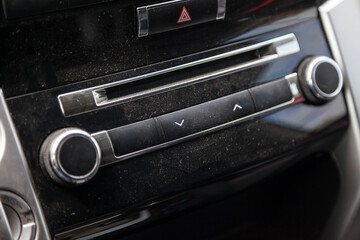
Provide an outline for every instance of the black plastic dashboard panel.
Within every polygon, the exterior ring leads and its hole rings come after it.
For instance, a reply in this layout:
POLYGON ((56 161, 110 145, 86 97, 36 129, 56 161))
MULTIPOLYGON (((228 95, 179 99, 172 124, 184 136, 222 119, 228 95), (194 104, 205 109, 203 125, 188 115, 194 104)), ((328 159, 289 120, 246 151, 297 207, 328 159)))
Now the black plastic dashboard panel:
MULTIPOLYGON (((151 35, 145 38, 137 38, 135 7, 154 3, 154 1, 116 1, 32 18, 27 20, 8 21, 1 29, 0 36, 5 41, 0 46, 4 56, 0 59, 0 77, 3 90, 22 143, 49 228, 52 236, 80 225, 111 216, 117 212, 157 200, 213 181, 231 173, 293 153, 309 143, 313 143, 347 125, 347 112, 342 94, 327 104, 316 106, 302 101, 265 116, 255 117, 237 125, 164 149, 101 168, 97 175, 89 182, 76 188, 66 188, 55 183, 40 169, 39 152, 42 142, 52 132, 61 128, 76 127, 92 133, 109 129, 113 129, 139 122, 154 118, 250 89, 255 89, 295 72, 299 64, 305 57, 317 55, 331 56, 317 13, 315 1, 274 1, 265 6, 262 1, 246 1, 228 0, 225 20, 202 24, 170 32, 151 35), (299 52, 229 74, 219 76, 169 91, 65 117, 59 105, 58 95, 142 75, 181 64, 192 59, 196 53, 202 52, 204 56, 224 45, 247 45, 281 36, 294 33, 300 46, 299 52)), ((200 69, 184 71, 170 78, 186 78, 214 68, 228 66, 234 58, 200 69)), ((261 99, 256 103, 259 109, 267 108, 269 103, 261 99)), ((236 60, 246 60, 246 56, 236 60)))
MULTIPOLYGON (((292 32, 296 35, 302 52, 260 66, 238 72, 231 77, 225 76, 172 91, 95 111, 70 117, 64 117, 58 105, 57 95, 75 89, 72 85, 7 99, 9 107, 18 130, 31 168, 42 205, 52 233, 58 232, 63 228, 155 198, 186 189, 195 184, 203 183, 213 178, 263 161, 294 150, 300 146, 340 127, 346 125, 346 111, 342 96, 327 104, 320 106, 315 106, 300 102, 291 107, 262 118, 255 119, 233 127, 169 148, 138 157, 102 168, 93 180, 78 188, 64 188, 52 182, 40 169, 38 159, 38 151, 44 138, 51 132, 62 127, 77 127, 93 132, 114 128, 195 105, 282 77, 293 72, 301 60, 308 55, 330 55, 318 21, 314 20, 279 32, 270 33, 272 37, 292 32), (307 37, 311 32, 312 40, 307 37)), ((131 71, 120 74, 124 76, 135 73, 131 71)), ((138 72, 147 70, 138 68, 138 72)), ((153 64, 152 69, 158 67, 153 64)))

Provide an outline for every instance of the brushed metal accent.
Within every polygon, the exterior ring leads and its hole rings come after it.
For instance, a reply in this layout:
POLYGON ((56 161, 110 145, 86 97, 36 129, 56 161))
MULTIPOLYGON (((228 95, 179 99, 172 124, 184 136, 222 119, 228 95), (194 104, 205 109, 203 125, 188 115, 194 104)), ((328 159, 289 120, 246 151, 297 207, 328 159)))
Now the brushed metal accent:
POLYGON ((319 11, 324 30, 334 58, 337 62, 342 70, 344 75, 344 93, 346 100, 350 123, 343 138, 339 140, 338 146, 334 150, 332 154, 338 167, 341 179, 341 183, 336 203, 326 225, 321 239, 328 240, 333 240, 346 239, 346 234, 360 206, 360 129, 359 125, 360 91, 358 78, 360 74, 359 61, 360 63, 360 52, 358 46, 358 40, 360 37, 360 29, 357 27, 360 22, 360 4, 358 0, 329 0, 319 7, 319 11))
POLYGON ((0 202, 0 235, 2 240, 12 240, 14 239, 13 236, 9 222, 7 217, 6 214, 5 210, 1 201, 0 202))
MULTIPOLYGON (((0 190, 5 190, 14 192, 25 201, 33 213, 36 226, 36 231, 35 238, 31 238, 38 240, 51 239, 47 227, 40 205, 33 187, 33 183, 23 151, 14 126, 12 122, 10 114, 7 108, 2 90, 0 88, 0 129, 1 143, 4 147, 0 156, 0 190)), ((1 198, 3 204, 7 205, 5 199, 1 198)), ((24 226, 30 228, 32 224, 24 226)), ((2 236, 1 231, 0 236, 2 236)))

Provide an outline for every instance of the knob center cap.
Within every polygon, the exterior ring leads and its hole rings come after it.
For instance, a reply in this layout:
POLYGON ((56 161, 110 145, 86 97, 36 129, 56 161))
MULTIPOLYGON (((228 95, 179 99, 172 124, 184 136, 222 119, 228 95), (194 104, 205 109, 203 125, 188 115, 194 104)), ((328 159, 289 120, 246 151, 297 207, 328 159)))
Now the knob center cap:
POLYGON ((96 166, 97 162, 97 154, 92 142, 88 139, 80 136, 75 136, 64 140, 64 141, 59 151, 59 162, 60 166, 64 171, 70 175, 75 176, 83 176, 88 174, 96 166))
POLYGON ((314 69, 314 81, 319 89, 321 91, 326 94, 330 94, 334 93, 337 89, 339 84, 339 76, 338 72, 335 67, 331 64, 327 62, 322 62, 316 66, 316 69, 314 69))

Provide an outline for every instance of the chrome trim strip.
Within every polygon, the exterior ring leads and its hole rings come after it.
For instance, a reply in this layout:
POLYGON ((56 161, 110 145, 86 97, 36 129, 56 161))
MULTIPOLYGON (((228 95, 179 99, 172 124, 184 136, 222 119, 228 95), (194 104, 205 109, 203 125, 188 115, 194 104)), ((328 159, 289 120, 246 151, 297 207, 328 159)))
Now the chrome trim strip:
MULTIPOLYGON (((78 240, 87 240, 102 236, 109 233, 123 229, 134 225, 139 223, 143 222, 151 217, 151 215, 150 211, 146 210, 143 210, 139 212, 139 216, 137 218, 133 219, 125 219, 122 224, 119 225, 102 231, 91 234, 87 236, 78 238, 78 240)), ((84 226, 80 228, 85 230, 86 226, 84 226)))
POLYGON ((114 162, 114 157, 115 155, 112 143, 108 134, 108 131, 100 131, 102 132, 98 132, 91 135, 97 142, 100 148, 102 158, 101 161, 100 167, 106 165, 110 164, 114 162))
POLYGON ((148 35, 149 29, 148 11, 148 8, 146 7, 139 7, 137 8, 138 24, 138 37, 143 37, 148 35))
POLYGON ((285 79, 288 81, 290 90, 292 94, 295 99, 299 99, 303 97, 301 93, 299 84, 298 79, 298 75, 297 73, 293 73, 286 76, 285 75, 285 79))
POLYGON ((146 95, 155 94, 172 89, 174 89, 185 86, 209 78, 251 67, 271 61, 275 59, 287 56, 299 52, 300 48, 296 36, 292 33, 285 35, 262 42, 242 48, 216 55, 168 68, 142 75, 94 87, 58 95, 59 104, 64 116, 70 116, 94 110, 100 107, 140 98, 146 95), (233 66, 224 69, 199 76, 149 91, 145 91, 141 93, 131 95, 124 98, 120 98, 108 100, 105 93, 105 89, 123 84, 148 78, 171 72, 226 58, 234 56, 261 48, 268 45, 273 45, 275 50, 274 54, 267 55, 261 58, 250 61, 233 66))
POLYGON ((360 5, 358 0, 329 0, 319 7, 319 11, 324 30, 331 49, 332 55, 342 70, 344 75, 344 93, 346 100, 348 112, 350 120, 350 124, 343 138, 339 140, 338 146, 334 150, 332 154, 339 170, 341 182, 338 198, 324 231, 321 239, 330 240, 346 239, 347 232, 360 206, 360 134, 359 121, 356 109, 360 103, 358 98, 360 89, 356 88, 360 71, 357 65, 360 54, 357 44, 360 34, 360 30, 356 27, 360 20, 360 5), (350 83, 353 88, 350 88, 350 83))
MULTIPOLYGON (((0 189, 14 192, 28 204, 34 214, 36 226, 36 233, 35 238, 30 238, 36 240, 51 239, 41 207, 33 186, 33 182, 28 165, 27 161, 23 152, 22 148, 9 112, 6 103, 2 90, 0 88, 0 126, 1 124, 0 131, 3 133, 0 133, 0 143, 5 145, 4 152, 0 156, 0 189)), ((28 226, 28 229, 32 226, 28 226)), ((0 238, 2 236, 0 232, 0 238)))
POLYGON ((115 155, 111 141, 108 135, 107 131, 103 131, 95 133, 91 135, 97 140, 101 150, 102 158, 101 166, 106 166, 118 162, 147 153, 167 147, 201 136, 209 133, 223 129, 262 115, 267 114, 276 110, 283 108, 292 104, 297 100, 302 98, 299 89, 295 90, 293 89, 297 87, 297 73, 293 73, 284 77, 288 81, 290 89, 292 88, 293 98, 289 101, 270 108, 230 122, 208 129, 174 140, 167 142, 131 153, 120 156, 115 155))
POLYGON ((12 233, 9 222, 4 209, 2 202, 0 200, 0 231, 1 239, 4 240, 13 240, 14 238, 12 234, 12 233))
POLYGON ((226 0, 218 0, 218 10, 216 20, 218 20, 225 19, 226 11, 226 0))

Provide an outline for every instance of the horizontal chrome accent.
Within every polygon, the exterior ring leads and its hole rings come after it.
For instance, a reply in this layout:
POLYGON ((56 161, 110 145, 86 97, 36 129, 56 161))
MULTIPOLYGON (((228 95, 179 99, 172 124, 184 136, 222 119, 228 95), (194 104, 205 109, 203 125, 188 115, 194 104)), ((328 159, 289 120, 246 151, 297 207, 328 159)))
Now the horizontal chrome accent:
POLYGON ((115 155, 111 141, 107 131, 102 131, 97 133, 91 134, 97 141, 100 147, 101 151, 102 159, 101 166, 104 166, 129 159, 130 158, 154 151, 177 144, 200 136, 216 131, 229 127, 253 118, 263 115, 290 105, 297 102, 303 98, 298 88, 298 80, 297 73, 293 73, 284 77, 288 81, 293 97, 290 101, 281 104, 273 107, 250 115, 212 128, 180 138, 172 141, 167 142, 154 146, 134 152, 120 156, 115 155))
POLYGON ((234 72, 261 64, 286 56, 299 52, 300 48, 295 35, 293 33, 275 38, 252 45, 242 48, 205 58, 168 68, 142 75, 131 78, 118 81, 111 83, 67 93, 59 95, 58 98, 59 104, 64 116, 70 116, 98 109, 98 108, 112 104, 116 104, 120 103, 171 90, 186 86, 201 81, 203 81, 208 78, 215 77, 234 72), (199 76, 148 90, 113 99, 108 99, 106 95, 106 88, 117 86, 131 82, 140 80, 183 69, 211 62, 227 58, 258 49, 262 48, 270 45, 275 51, 272 53, 250 61, 241 63, 227 68, 212 72, 199 76))
MULTIPOLYGON (((146 210, 141 210, 137 215, 136 217, 132 216, 126 219, 123 219, 119 225, 105 229, 101 231, 93 233, 90 232, 92 231, 87 230, 87 235, 76 239, 79 240, 87 240, 97 238, 112 232, 127 228, 129 227, 145 221, 149 219, 151 215, 150 211, 146 210)), ((71 232, 84 230, 91 226, 91 224, 90 224, 77 228, 79 229, 72 229, 71 232)), ((113 225, 117 225, 115 221, 113 225)), ((99 229, 91 229, 95 231, 99 229)), ((65 234, 67 233, 62 233, 65 234)))
POLYGON ((5 240, 10 240, 14 239, 10 225, 7 218, 5 210, 1 201, 0 202, 0 234, 2 235, 2 239, 5 240))

